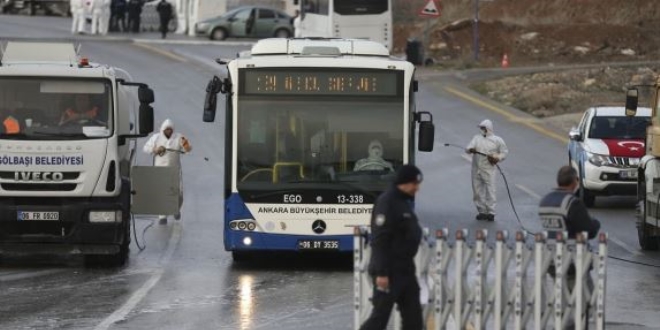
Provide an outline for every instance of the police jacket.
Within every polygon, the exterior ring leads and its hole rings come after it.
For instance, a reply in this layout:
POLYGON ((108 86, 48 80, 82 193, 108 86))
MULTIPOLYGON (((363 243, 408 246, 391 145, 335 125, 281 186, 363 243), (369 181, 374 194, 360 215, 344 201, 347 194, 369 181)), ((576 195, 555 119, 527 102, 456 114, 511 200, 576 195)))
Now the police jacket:
POLYGON ((555 238, 557 232, 567 231, 569 238, 574 239, 578 233, 584 232, 588 232, 590 240, 597 235, 600 228, 600 222, 591 218, 584 203, 572 193, 564 190, 559 189, 550 193, 543 198, 539 207, 539 213, 544 229, 548 231, 551 238, 555 238))
POLYGON ((422 235, 422 231, 412 207, 413 198, 401 191, 397 187, 393 186, 378 198, 373 209, 371 221, 372 239, 371 243, 372 251, 369 268, 369 273, 373 276, 409 276, 415 274, 414 258, 418 250, 422 235))

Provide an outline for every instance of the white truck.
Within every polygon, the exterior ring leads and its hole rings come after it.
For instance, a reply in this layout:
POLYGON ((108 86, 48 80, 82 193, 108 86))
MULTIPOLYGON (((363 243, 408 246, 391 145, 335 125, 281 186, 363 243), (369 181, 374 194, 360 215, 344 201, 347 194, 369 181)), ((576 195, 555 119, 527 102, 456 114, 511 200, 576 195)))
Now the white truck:
POLYGON ((158 198, 164 194, 153 194, 165 190, 171 195, 178 194, 177 185, 171 185, 172 191, 156 186, 140 185, 139 181, 150 182, 154 175, 170 175, 161 168, 149 167, 135 167, 136 138, 146 136, 153 131, 154 113, 150 104, 154 102, 154 92, 145 84, 132 82, 131 76, 124 70, 103 65, 93 64, 79 56, 74 44, 50 43, 25 43, 9 42, 4 50, 0 66, 0 256, 16 254, 65 254, 84 255, 86 263, 116 266, 123 265, 129 256, 131 214, 140 202, 152 209, 152 214, 173 214, 171 210, 153 208, 168 203, 158 198), (162 172, 153 174, 149 169, 162 172))

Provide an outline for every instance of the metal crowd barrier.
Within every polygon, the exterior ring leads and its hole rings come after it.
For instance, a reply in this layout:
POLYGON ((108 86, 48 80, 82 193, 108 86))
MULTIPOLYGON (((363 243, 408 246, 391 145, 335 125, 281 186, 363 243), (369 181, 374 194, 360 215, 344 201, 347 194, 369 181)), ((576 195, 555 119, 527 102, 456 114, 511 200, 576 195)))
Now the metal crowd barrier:
MULTIPOLYGON (((416 258, 416 266, 421 289, 421 299, 428 330, 451 329, 585 329, 594 328, 600 330, 605 328, 606 265, 607 257, 607 234, 601 233, 594 248, 589 245, 586 233, 581 234, 574 240, 565 240, 566 233, 556 235, 556 239, 546 239, 548 233, 542 233, 529 240, 523 232, 516 232, 514 240, 510 241, 507 231, 497 231, 494 243, 488 243, 488 231, 478 229, 473 243, 468 242, 469 235, 467 230, 459 230, 451 243, 447 229, 437 231, 435 241, 431 240, 427 229, 416 258)), ((354 239, 354 326, 357 330, 370 314, 373 289, 372 280, 368 273, 368 265, 371 252, 369 244, 369 232, 367 228, 356 228, 354 239)), ((395 309, 392 327, 400 330, 400 319, 395 309)))

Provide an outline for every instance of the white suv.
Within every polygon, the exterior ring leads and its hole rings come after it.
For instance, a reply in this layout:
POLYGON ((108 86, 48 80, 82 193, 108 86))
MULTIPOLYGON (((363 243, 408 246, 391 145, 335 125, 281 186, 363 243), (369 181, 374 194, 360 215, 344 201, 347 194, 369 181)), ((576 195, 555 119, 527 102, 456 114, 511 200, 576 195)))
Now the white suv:
POLYGON ((640 159, 645 153, 645 144, 646 130, 651 121, 651 110, 647 108, 639 108, 634 117, 626 117, 624 107, 593 107, 586 111, 578 127, 571 130, 568 148, 570 164, 578 171, 580 178, 580 189, 579 194, 588 207, 593 207, 596 195, 635 195, 637 191, 637 169, 640 159))

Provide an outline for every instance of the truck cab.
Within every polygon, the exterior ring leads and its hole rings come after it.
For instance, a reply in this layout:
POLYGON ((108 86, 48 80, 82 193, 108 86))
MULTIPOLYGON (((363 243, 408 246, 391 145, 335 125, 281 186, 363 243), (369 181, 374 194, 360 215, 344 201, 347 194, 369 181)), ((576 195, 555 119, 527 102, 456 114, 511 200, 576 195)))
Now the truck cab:
POLYGON ((154 92, 145 84, 132 82, 131 76, 122 69, 92 63, 79 56, 73 44, 47 43, 19 43, 9 42, 3 54, 0 71, 0 255, 46 253, 84 255, 86 262, 96 264, 123 265, 128 257, 130 238, 131 200, 136 188, 132 186, 131 171, 135 161, 136 145, 135 138, 146 136, 153 131, 153 112, 154 92))

